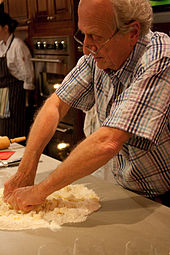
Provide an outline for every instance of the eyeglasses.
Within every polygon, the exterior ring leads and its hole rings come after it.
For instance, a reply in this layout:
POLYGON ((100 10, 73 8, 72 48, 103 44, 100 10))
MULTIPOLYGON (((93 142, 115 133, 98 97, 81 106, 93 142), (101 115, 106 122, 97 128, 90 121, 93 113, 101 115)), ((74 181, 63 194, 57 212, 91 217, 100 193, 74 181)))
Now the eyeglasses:
POLYGON ((83 42, 77 37, 81 37, 82 38, 84 36, 79 29, 77 31, 74 36, 75 41, 76 41, 81 45, 86 48, 89 52, 95 55, 97 55, 100 50, 104 47, 105 47, 108 42, 111 41, 111 40, 113 37, 114 36, 119 32, 119 30, 117 27, 116 30, 111 36, 112 37, 110 37, 103 43, 102 44, 96 51, 91 50, 88 45, 87 47, 84 43, 84 39, 83 38, 83 42))

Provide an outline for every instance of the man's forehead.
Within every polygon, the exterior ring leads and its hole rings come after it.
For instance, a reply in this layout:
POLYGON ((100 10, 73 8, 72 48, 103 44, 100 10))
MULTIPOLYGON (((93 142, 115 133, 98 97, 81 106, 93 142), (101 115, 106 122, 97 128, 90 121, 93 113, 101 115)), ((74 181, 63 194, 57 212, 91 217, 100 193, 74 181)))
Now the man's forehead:
POLYGON ((107 13, 108 12, 112 12, 113 10, 113 4, 111 0, 80 0, 79 5, 79 7, 92 9, 97 11, 99 11, 97 12, 102 11, 107 13))
POLYGON ((97 6, 111 4, 111 0, 80 0, 79 4, 83 4, 88 5, 88 4, 96 6, 95 5, 97 6))
POLYGON ((112 21, 113 15, 113 6, 111 2, 111 0, 80 0, 79 6, 79 10, 78 11, 80 15, 80 11, 81 9, 81 14, 90 15, 99 16, 101 15, 103 19, 108 18, 110 17, 112 21))
POLYGON ((80 4, 82 2, 89 3, 87 2, 94 3, 99 3, 109 1, 107 0, 80 0, 80 4))
POLYGON ((113 28, 114 22, 114 13, 111 2, 110 0, 81 0, 79 6, 79 12, 78 10, 79 18, 79 23, 89 25, 87 24, 91 25, 93 22, 93 26, 97 25, 98 26, 108 26, 112 28, 113 28))

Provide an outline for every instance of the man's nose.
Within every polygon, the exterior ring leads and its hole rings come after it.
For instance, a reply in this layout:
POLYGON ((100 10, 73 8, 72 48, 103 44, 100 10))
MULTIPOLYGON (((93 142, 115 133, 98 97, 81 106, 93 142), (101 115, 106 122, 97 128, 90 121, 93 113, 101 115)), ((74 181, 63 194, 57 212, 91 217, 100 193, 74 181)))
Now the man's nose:
POLYGON ((88 49, 88 48, 93 51, 96 52, 97 51, 97 47, 92 39, 87 35, 85 35, 83 43, 84 45, 83 49, 83 53, 87 55, 91 53, 88 49))
POLYGON ((84 45, 83 48, 83 54, 85 55, 89 55, 90 53, 90 52, 84 45))
POLYGON ((97 47, 96 46, 89 46, 89 45, 85 45, 83 46, 83 52, 85 55, 89 55, 90 53, 93 53, 90 50, 92 50, 93 52, 96 52, 97 51, 97 47), (84 47, 87 46, 88 48, 84 47), (89 50, 89 49, 91 49, 89 50), (89 49, 88 49, 89 48, 89 49))

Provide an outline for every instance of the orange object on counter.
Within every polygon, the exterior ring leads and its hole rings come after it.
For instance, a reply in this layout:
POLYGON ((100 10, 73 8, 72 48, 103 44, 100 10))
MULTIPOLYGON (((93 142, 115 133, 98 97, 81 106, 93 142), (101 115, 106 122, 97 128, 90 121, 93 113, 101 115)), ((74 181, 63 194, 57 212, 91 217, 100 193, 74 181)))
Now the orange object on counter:
POLYGON ((7 149, 10 145, 10 143, 19 142, 26 140, 26 137, 25 136, 21 137, 13 138, 15 139, 10 139, 6 136, 2 136, 1 138, 0 136, 0 149, 7 149))

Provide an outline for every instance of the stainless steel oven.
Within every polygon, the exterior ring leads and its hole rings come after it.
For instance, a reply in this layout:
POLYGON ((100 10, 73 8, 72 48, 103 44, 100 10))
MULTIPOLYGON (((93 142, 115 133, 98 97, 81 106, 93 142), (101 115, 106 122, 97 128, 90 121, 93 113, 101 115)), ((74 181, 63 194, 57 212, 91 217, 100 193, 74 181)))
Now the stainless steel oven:
MULTIPOLYGON (((55 37, 34 37, 32 42, 34 47, 32 60, 34 64, 35 72, 36 91, 38 108, 41 106, 47 97, 54 92, 57 87, 60 86, 64 78, 69 71, 74 67, 75 63, 75 55, 73 38, 68 36, 57 36, 55 37)), ((67 114, 64 118, 60 123, 53 137, 49 143, 46 147, 44 153, 60 160, 65 159, 70 152, 74 145, 84 136, 83 131, 84 114, 81 111, 71 108, 67 114)))
POLYGON ((51 93, 55 91, 55 87, 60 85, 62 81, 66 74, 72 69, 75 64, 74 46, 72 37, 66 36, 62 37, 61 35, 56 37, 46 37, 41 38, 39 37, 33 38, 33 44, 34 48, 32 61, 34 62, 36 83, 40 98, 40 102, 47 98, 51 93))

